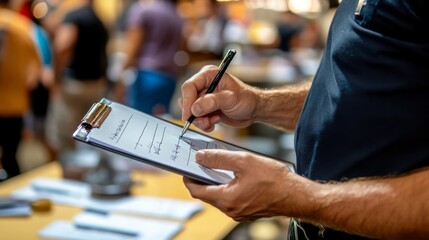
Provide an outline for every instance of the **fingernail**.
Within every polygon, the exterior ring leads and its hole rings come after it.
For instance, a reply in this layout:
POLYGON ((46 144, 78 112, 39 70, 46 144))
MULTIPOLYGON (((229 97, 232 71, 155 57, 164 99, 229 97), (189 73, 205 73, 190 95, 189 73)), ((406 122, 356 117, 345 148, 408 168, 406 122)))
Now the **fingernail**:
POLYGON ((195 120, 193 123, 196 127, 201 129, 203 126, 203 124, 201 120, 195 120))
POLYGON ((201 105, 199 104, 195 104, 192 109, 192 111, 194 114, 195 115, 200 115, 202 111, 201 105))

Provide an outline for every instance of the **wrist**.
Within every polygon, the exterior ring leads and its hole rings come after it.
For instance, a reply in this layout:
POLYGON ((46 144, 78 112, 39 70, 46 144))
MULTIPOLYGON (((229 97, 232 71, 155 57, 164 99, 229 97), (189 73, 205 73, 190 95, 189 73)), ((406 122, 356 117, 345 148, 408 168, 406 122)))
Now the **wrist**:
POLYGON ((255 105, 252 116, 253 122, 263 122, 264 114, 265 114, 265 110, 267 107, 267 100, 268 100, 266 96, 264 95, 266 95, 263 90, 257 88, 253 88, 252 91, 253 95, 254 95, 253 99, 255 99, 255 105))
POLYGON ((326 197, 326 192, 323 184, 313 181, 301 176, 294 173, 290 172, 286 178, 288 183, 287 185, 283 187, 287 193, 284 195, 288 198, 292 198, 292 200, 288 199, 289 200, 284 201, 289 206, 283 206, 283 209, 289 209, 283 215, 303 220, 308 222, 319 223, 322 210, 329 205, 328 201, 329 201, 326 197), (291 193, 289 189, 297 189, 291 193))
POLYGON ((301 84, 293 85, 278 89, 266 90, 255 90, 257 102, 255 110, 256 121, 266 123, 285 130, 294 130, 298 121, 305 100, 311 83, 307 82, 301 84))
POLYGON ((272 125, 278 127, 288 129, 290 129, 284 126, 290 122, 289 117, 291 111, 290 110, 288 98, 289 94, 282 89, 264 90, 258 89, 255 91, 256 99, 255 118, 255 122, 261 122, 272 125))

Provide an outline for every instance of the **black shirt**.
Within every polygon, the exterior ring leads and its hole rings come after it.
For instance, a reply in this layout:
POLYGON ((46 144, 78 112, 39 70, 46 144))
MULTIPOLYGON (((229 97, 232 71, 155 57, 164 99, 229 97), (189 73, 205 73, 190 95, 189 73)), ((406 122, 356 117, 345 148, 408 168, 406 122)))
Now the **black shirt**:
POLYGON ((106 47, 108 39, 108 33, 102 22, 96 15, 91 7, 86 6, 70 12, 65 17, 63 21, 66 24, 72 24, 76 26, 78 30, 78 38, 71 61, 65 72, 65 74, 73 78, 81 80, 91 80, 98 79, 105 76, 107 65, 106 47))
MULTIPOLYGON (((308 96, 296 132, 296 146, 298 173, 314 180, 340 180, 361 177, 395 175, 429 165, 429 39, 426 33, 429 28, 429 17, 425 12, 429 6, 429 0, 369 0, 355 16, 358 0, 348 0, 341 3, 332 22, 324 55, 308 96)), ((329 230, 325 234, 325 239, 361 239, 329 230)), ((318 228, 305 226, 310 239, 317 239, 318 228)))

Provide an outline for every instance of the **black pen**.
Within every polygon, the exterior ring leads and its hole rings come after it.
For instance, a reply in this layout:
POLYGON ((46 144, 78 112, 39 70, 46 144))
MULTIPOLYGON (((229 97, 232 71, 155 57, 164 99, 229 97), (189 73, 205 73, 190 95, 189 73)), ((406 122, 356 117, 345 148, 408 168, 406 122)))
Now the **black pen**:
MULTIPOLYGON (((226 71, 227 68, 231 62, 236 53, 236 50, 232 49, 227 51, 227 53, 219 66, 219 71, 214 78, 212 82, 207 90, 205 94, 208 94, 213 92, 216 88, 222 77, 226 71)), ((186 122, 179 138, 182 138, 195 118, 195 116, 191 115, 186 122)))

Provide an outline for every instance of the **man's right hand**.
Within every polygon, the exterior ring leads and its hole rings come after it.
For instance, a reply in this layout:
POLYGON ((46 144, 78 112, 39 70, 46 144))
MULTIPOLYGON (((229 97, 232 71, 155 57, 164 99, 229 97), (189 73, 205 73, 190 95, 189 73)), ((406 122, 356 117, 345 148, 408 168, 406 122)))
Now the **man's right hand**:
POLYGON ((257 116, 258 102, 258 89, 245 84, 235 77, 227 73, 222 78, 214 92, 209 94, 204 94, 219 70, 217 66, 205 66, 196 74, 184 83, 181 88, 182 96, 179 100, 179 104, 182 108, 182 120, 186 121, 192 114, 197 118, 192 123, 202 130, 209 132, 213 130, 215 125, 220 122, 236 127, 246 127, 252 124, 255 120, 257 116))

